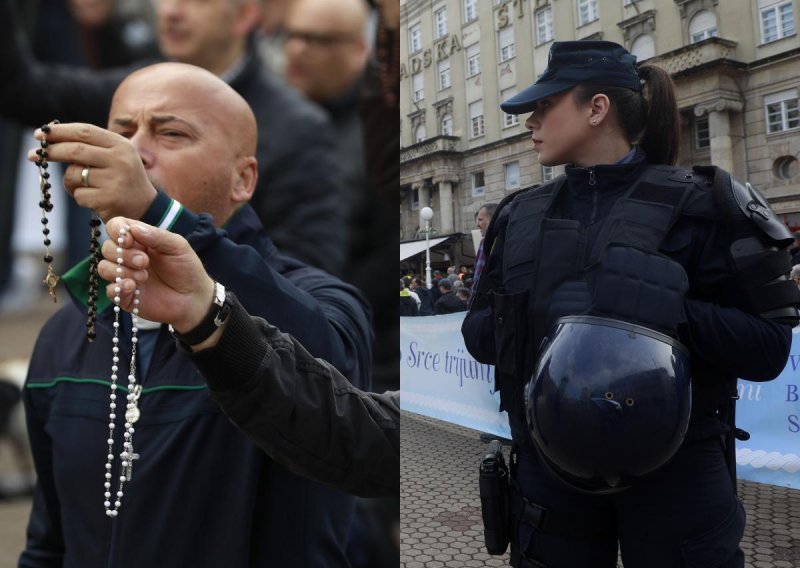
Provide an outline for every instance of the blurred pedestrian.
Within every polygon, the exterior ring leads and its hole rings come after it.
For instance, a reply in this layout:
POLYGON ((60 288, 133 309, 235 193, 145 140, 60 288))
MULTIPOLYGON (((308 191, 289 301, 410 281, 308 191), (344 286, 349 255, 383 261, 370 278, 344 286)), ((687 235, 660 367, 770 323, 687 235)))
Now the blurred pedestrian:
POLYGON ((400 279, 399 304, 399 313, 400 317, 419 316, 419 306, 416 299, 411 296, 411 292, 406 287, 403 279, 400 279))
POLYGON ((467 310, 467 306, 453 293, 453 284, 448 278, 444 278, 439 282, 438 287, 441 292, 441 296, 436 302, 434 306, 434 313, 438 315, 458 312, 467 310))

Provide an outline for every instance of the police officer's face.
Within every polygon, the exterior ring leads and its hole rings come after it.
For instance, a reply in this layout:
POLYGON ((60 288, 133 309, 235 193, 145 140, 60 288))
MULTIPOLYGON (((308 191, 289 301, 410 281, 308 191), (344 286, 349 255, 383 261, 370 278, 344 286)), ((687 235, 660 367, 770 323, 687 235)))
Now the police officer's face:
POLYGON ((542 165, 553 166, 568 163, 579 165, 593 165, 589 163, 583 163, 590 145, 588 110, 578 106, 570 90, 538 101, 534 111, 525 122, 526 128, 531 131, 534 148, 542 165))

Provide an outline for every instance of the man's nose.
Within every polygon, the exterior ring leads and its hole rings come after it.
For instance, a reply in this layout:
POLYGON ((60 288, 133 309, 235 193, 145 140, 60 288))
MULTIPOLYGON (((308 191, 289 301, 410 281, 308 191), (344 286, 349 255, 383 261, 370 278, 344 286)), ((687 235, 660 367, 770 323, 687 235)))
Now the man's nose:
POLYGON ((148 169, 153 165, 155 158, 155 152, 151 147, 149 139, 143 134, 137 133, 129 139, 136 150, 145 168, 148 169))

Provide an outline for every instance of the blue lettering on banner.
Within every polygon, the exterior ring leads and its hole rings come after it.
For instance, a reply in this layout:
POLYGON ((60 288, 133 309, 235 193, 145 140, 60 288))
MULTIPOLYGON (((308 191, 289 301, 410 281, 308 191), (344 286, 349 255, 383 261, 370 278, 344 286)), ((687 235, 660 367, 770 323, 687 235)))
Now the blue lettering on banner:
POLYGON ((419 350, 417 341, 412 341, 409 346, 409 354, 406 360, 408 366, 412 368, 420 368, 431 371, 430 370, 438 372, 441 358, 439 353, 428 351, 419 350))
POLYGON ((795 433, 800 432, 800 418, 796 415, 789 415, 788 418, 789 425, 788 427, 790 432, 795 433))
POLYGON ((493 376, 493 367, 488 365, 479 363, 470 357, 464 356, 464 349, 458 348, 456 354, 452 354, 448 351, 445 352, 445 372, 459 377, 459 386, 463 387, 465 379, 489 383, 493 385, 494 381, 493 376))
POLYGON ((761 400, 761 384, 754 385, 751 383, 739 383, 737 387, 740 400, 759 401, 761 400))
POLYGON ((794 384, 787 384, 787 393, 786 402, 798 402, 798 385, 794 384))
POLYGON ((789 358, 792 367, 792 371, 797 371, 798 366, 800 363, 800 355, 790 355, 790 360, 789 358))

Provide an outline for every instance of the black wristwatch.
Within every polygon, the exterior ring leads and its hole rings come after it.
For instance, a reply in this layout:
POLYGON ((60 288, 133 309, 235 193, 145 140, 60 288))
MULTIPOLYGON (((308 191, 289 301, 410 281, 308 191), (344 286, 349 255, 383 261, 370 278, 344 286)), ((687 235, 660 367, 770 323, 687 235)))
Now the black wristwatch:
POLYGON ((217 329, 223 325, 229 316, 232 309, 230 303, 226 299, 225 286, 218 282, 214 282, 214 295, 212 304, 208 312, 202 321, 188 332, 184 333, 178 333, 170 324, 169 328, 174 338, 187 346, 197 345, 210 337, 217 329))

